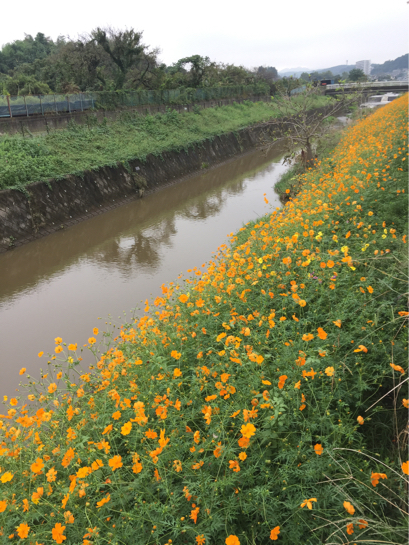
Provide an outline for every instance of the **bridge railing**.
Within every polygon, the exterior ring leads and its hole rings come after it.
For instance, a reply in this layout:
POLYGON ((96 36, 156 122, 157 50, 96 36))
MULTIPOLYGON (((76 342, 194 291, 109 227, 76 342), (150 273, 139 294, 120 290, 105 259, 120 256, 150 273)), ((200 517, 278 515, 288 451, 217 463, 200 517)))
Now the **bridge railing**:
POLYGON ((381 82, 375 82, 360 82, 352 83, 354 82, 343 84, 330 84, 325 86, 325 90, 334 90, 344 88, 344 89, 351 88, 370 88, 374 87, 382 89, 383 88, 387 89, 390 88, 402 88, 404 91, 408 86, 408 82, 395 81, 381 82))

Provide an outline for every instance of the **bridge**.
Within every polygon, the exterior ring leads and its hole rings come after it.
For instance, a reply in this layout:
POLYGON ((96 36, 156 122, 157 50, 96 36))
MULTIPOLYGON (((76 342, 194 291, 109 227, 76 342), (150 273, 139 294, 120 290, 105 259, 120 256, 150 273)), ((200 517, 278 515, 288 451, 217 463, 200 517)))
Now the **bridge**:
POLYGON ((393 92, 397 93, 408 92, 409 88, 409 81, 396 81, 380 82, 372 81, 374 82, 338 84, 329 84, 324 87, 324 94, 326 95, 333 96, 340 93, 340 91, 350 93, 357 91, 362 91, 365 95, 389 92, 393 92))

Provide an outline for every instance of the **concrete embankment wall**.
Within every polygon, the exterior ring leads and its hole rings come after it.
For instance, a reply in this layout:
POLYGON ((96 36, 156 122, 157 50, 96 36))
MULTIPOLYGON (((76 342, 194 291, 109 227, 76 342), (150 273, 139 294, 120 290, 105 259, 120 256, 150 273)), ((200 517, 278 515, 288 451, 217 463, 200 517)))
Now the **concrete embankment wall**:
POLYGON ((263 127, 258 126, 254 128, 246 128, 234 133, 225 134, 202 142, 186 150, 165 152, 160 156, 148 155, 145 161, 137 160, 130 161, 128 169, 121 165, 114 167, 102 167, 97 171, 85 171, 82 176, 68 174, 64 179, 33 183, 26 187, 26 193, 13 189, 0 191, 0 252, 3 252, 57 230, 62 229, 133 199, 140 197, 143 192, 151 192, 180 178, 221 162, 255 148, 259 142, 263 127))
POLYGON ((5 135, 20 134, 24 136, 30 133, 43 132, 53 130, 64 129, 71 122, 81 125, 88 124, 91 118, 96 118, 99 123, 105 118, 112 122, 117 120, 123 112, 133 112, 143 115, 151 115, 171 109, 179 112, 186 111, 193 111, 193 109, 198 107, 202 109, 228 105, 235 103, 242 103, 245 99, 255 103, 259 101, 268 102, 272 101, 270 96, 250 96, 246 98, 229 98, 225 99, 204 101, 182 105, 177 104, 149 105, 145 105, 115 110, 79 111, 68 113, 37 115, 27 117, 23 116, 0 119, 0 136, 5 135))

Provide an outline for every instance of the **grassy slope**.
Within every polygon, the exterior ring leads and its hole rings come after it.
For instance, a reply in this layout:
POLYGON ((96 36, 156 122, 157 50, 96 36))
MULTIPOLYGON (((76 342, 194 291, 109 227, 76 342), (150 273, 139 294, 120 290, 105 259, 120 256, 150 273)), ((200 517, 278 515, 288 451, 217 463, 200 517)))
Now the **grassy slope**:
MULTIPOLYGON (((174 110, 163 114, 143 116, 135 115, 124 112, 120 121, 89 126, 72 125, 69 129, 53 132, 48 135, 23 138, 19 136, 0 138, 0 189, 23 186, 35 181, 61 177, 67 174, 81 172, 138 158, 142 159, 151 153, 159 154, 165 151, 185 149, 206 139, 260 122, 276 114, 273 104, 247 102, 242 104, 200 110, 196 113, 178 113, 174 110)), ((317 107, 325 103, 325 97, 320 97, 316 102, 317 107)))
POLYGON ((73 383, 66 372, 79 364, 75 345, 66 347, 57 338, 56 358, 41 383, 31 386, 31 394, 45 408, 34 414, 20 408, 25 399, 9 399, 3 424, 0 521, 4 536, 29 533, 32 543, 54 543, 61 529, 67 544, 89 543, 142 544, 188 543, 227 544, 268 544, 275 535, 284 545, 363 542, 406 543, 404 444, 405 411, 402 405, 403 392, 400 388, 380 399, 405 378, 407 328, 405 315, 407 203, 406 98, 397 100, 349 130, 330 156, 305 176, 300 193, 281 210, 243 228, 232 240, 234 248, 221 247, 217 259, 192 279, 162 287, 164 293, 144 309, 151 315, 124 326, 117 340, 95 331, 89 347, 96 355, 95 375, 83 372, 73 383))

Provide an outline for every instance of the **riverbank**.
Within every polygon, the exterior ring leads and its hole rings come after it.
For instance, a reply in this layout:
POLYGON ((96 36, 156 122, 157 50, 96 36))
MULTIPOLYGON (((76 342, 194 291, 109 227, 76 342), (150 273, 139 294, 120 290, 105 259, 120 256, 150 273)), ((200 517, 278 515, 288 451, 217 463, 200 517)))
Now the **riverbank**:
MULTIPOLYGON (((5 251, 97 214, 177 179, 249 150, 257 146, 265 127, 259 122, 277 115, 273 104, 247 102, 214 109, 180 114, 175 111, 143 117, 125 112, 120 121, 85 127, 73 124, 70 129, 28 139, 13 137, 0 139, 0 187, 9 187, 0 192, 0 251, 5 251)), ((314 103, 318 107, 329 100, 319 96, 314 103)))
POLYGON ((401 388, 404 382, 406 362, 407 207, 406 96, 348 130, 332 154, 306 175, 300 193, 280 210, 241 229, 203 271, 196 269, 196 280, 178 280, 162 286, 163 296, 145 304, 146 317, 123 326, 118 336, 95 329, 87 344, 96 357, 90 371, 80 371, 75 381, 68 373, 81 368, 78 346, 56 337, 56 348, 41 382, 31 386, 29 397, 43 406, 32 414, 20 398, 7 399, 1 480, 4 490, 0 518, 3 534, 41 540, 92 543, 101 540, 120 544, 195 543, 245 543, 250 540, 264 545, 275 539, 284 544, 345 541, 353 534, 357 541, 406 543, 407 517, 403 506, 408 470, 404 434, 407 401, 401 388))
POLYGON ((264 127, 250 127, 235 132, 231 132, 202 142, 185 150, 165 152, 158 156, 150 154, 143 160, 134 160, 125 165, 121 164, 86 172, 81 175, 70 175, 61 180, 53 180, 47 183, 39 182, 26 186, 24 192, 14 189, 0 192, 0 252, 6 251, 105 212, 171 184, 179 181, 185 177, 217 165, 232 158, 255 149, 259 143, 264 127))

